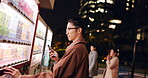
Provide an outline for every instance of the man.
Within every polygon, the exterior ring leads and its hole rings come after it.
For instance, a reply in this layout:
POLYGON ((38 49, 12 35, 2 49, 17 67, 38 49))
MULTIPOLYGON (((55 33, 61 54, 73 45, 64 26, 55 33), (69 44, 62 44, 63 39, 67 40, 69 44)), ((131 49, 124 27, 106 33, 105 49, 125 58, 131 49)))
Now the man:
POLYGON ((68 38, 69 41, 73 41, 72 42, 66 49, 66 51, 65 53, 61 59, 58 58, 58 54, 53 50, 49 52, 50 54, 51 59, 55 60, 57 62, 54 66, 53 68, 53 72, 47 73, 42 73, 35 75, 21 75, 19 71, 17 69, 11 68, 5 68, 5 70, 11 71, 9 72, 4 72, 10 74, 15 78, 19 78, 17 77, 24 78, 88 78, 89 72, 88 56, 88 52, 86 47, 85 44, 86 43, 83 37, 84 31, 85 33, 84 29, 87 29, 84 27, 87 27, 85 22, 84 19, 77 17, 74 18, 70 19, 68 22, 66 30, 66 34, 68 38))
POLYGON ((90 48, 89 59, 89 78, 93 78, 94 75, 95 77, 98 73, 97 74, 98 66, 98 62, 97 64, 98 56, 98 55, 96 47, 94 44, 91 44, 90 48))

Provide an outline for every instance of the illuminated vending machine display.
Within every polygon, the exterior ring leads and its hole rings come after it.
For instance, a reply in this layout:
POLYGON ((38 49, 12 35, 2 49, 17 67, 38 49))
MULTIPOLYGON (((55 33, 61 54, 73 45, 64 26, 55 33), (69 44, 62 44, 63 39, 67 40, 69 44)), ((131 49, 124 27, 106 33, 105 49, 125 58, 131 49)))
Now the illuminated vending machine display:
POLYGON ((53 32, 50 28, 48 25, 47 32, 46 36, 47 34, 46 39, 45 44, 46 42, 45 47, 43 54, 42 61, 42 67, 41 71, 44 72, 46 72, 46 69, 47 71, 50 66, 51 68, 50 63, 49 51, 49 47, 51 47, 52 42, 53 32))
POLYGON ((36 74, 40 72, 41 61, 43 53, 43 51, 45 44, 44 46, 45 42, 46 35, 47 29, 47 25, 46 24, 40 15, 39 14, 38 20, 36 33, 35 38, 33 50, 31 62, 29 73, 30 74, 36 74))
POLYGON ((1 0, 0 5, 0 75, 2 74, 1 72, 2 68, 9 66, 12 66, 20 70, 20 71, 23 75, 28 68, 29 63, 31 54, 32 44, 34 37, 35 28, 36 24, 36 21, 38 13, 38 7, 37 3, 33 0, 1 0))

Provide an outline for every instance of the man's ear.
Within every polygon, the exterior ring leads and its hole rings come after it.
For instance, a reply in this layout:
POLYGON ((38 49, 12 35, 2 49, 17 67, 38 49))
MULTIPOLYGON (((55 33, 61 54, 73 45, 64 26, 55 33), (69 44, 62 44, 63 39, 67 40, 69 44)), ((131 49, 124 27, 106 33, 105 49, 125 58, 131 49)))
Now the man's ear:
POLYGON ((78 33, 82 33, 82 28, 79 28, 78 31, 78 33))

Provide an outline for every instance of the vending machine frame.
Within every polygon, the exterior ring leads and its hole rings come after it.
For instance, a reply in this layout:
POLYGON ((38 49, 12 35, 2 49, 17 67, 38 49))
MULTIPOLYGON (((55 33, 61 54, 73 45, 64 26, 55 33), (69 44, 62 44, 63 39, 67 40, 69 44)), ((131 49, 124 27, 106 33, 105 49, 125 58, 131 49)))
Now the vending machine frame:
POLYGON ((29 74, 37 74, 41 72, 40 65, 41 67, 42 54, 43 56, 46 42, 44 41, 46 41, 47 31, 48 26, 47 25, 41 16, 39 14, 38 19, 38 24, 37 22, 38 26, 37 24, 36 36, 34 42, 34 47, 32 53, 32 57, 29 70, 29 74), (35 40, 40 40, 40 42, 38 41, 35 40), (37 48, 41 47, 40 48, 40 49, 37 48), (45 30, 44 28, 45 26, 45 30), (38 32, 39 30, 39 34, 38 32))
POLYGON ((47 29, 45 42, 43 52, 41 64, 41 72, 45 72, 51 69, 51 63, 50 62, 51 60, 49 56, 49 47, 52 49, 51 45, 52 46, 53 32, 50 27, 49 25, 47 28, 47 29))

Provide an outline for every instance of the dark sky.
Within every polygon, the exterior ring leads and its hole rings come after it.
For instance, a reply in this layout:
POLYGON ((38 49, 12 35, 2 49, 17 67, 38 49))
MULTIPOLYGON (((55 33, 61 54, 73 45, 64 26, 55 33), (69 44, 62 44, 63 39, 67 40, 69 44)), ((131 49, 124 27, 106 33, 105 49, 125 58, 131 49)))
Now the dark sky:
POLYGON ((55 34, 62 34, 64 33, 65 35, 65 32, 62 31, 65 31, 66 23, 67 25, 67 20, 73 17, 78 15, 79 6, 80 4, 80 0, 55 0, 54 8, 55 9, 51 10, 40 8, 40 14, 46 23, 50 26, 54 33, 55 34))

